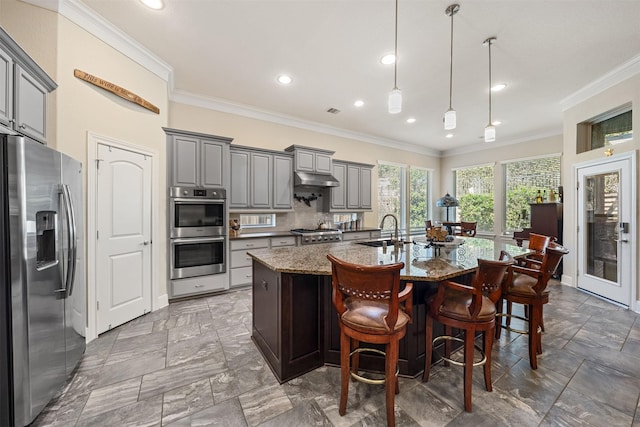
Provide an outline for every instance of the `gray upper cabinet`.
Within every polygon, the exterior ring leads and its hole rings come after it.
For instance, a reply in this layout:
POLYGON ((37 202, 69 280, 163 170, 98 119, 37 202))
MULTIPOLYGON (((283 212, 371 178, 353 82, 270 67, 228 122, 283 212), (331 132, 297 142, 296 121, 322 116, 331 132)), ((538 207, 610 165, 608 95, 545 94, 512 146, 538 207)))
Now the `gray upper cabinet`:
POLYGON ((47 137, 46 130, 47 105, 46 100, 48 91, 37 79, 23 69, 19 65, 15 65, 15 90, 14 94, 15 108, 15 130, 21 133, 39 141, 46 142, 47 137))
POLYGON ((202 140, 201 145, 201 181, 203 187, 225 187, 224 170, 226 165, 224 161, 226 144, 221 143, 208 140, 202 140), (213 167, 209 165, 219 165, 222 167, 213 167))
POLYGON ((0 49, 0 123, 8 127, 12 127, 13 113, 13 61, 7 52, 0 49))
POLYGON ((230 149, 231 166, 231 177, 229 203, 230 208, 247 208, 250 206, 249 199, 249 190, 250 174, 249 169, 250 157, 250 153, 246 151, 238 151, 232 148, 230 149))
POLYGON ((250 197, 251 203, 250 208, 260 208, 271 209, 272 175, 272 167, 273 155, 256 152, 251 154, 250 172, 251 182, 251 192, 250 197))
POLYGON ((294 153, 294 167, 295 171, 306 172, 311 172, 323 174, 332 174, 332 156, 335 151, 324 150, 307 147, 297 145, 293 145, 286 148, 285 151, 294 153))
POLYGON ((339 210, 342 209, 346 209, 347 205, 347 192, 346 188, 347 178, 347 164, 338 162, 333 162, 333 176, 339 181, 340 185, 331 189, 331 204, 330 208, 339 210))
POLYGON ((292 209, 293 187, 293 159, 290 154, 244 147, 231 147, 231 171, 230 200, 229 207, 233 210, 253 210, 266 211, 286 209, 292 209))
POLYGON ((168 173, 169 186, 193 186, 209 188, 226 188, 228 184, 228 161, 229 145, 232 139, 218 136, 200 134, 164 128, 167 138, 168 162, 170 166, 168 173))
POLYGON ((55 89, 57 85, 15 42, 5 31, 0 28, 0 125, 8 129, 10 133, 19 133, 46 144, 47 136, 47 94, 55 89))
POLYGON ((199 140, 195 138, 191 138, 180 136, 176 136, 171 140, 172 150, 172 156, 173 186, 198 186, 198 180, 200 165, 198 153, 199 140))
POLYGON ((331 189, 330 206, 325 200, 325 207, 331 211, 358 211, 371 210, 372 188, 372 171, 373 165, 339 161, 333 161, 333 176, 340 182, 340 186, 331 189))
POLYGON ((292 209, 293 191, 293 160, 291 156, 283 155, 273 155, 273 166, 274 170, 273 177, 273 209, 292 209))

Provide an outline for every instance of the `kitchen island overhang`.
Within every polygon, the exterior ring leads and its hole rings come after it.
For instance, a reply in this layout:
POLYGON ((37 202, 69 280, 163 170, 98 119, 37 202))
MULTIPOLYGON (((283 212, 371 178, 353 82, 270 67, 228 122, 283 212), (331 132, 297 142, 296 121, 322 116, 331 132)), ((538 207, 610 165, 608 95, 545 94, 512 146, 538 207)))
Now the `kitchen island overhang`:
MULTIPOLYGON (((325 256, 330 253, 348 262, 366 265, 381 265, 404 262, 405 266, 401 273, 401 281, 414 283, 413 299, 414 309, 413 323, 408 326, 407 333, 400 343, 399 373, 414 378, 424 369, 424 329, 426 310, 425 299, 437 290, 438 283, 446 279, 467 283, 476 271, 478 258, 498 259, 501 250, 505 250, 515 257, 525 256, 529 250, 506 243, 480 238, 466 238, 463 245, 444 252, 443 256, 435 256, 436 251, 422 244, 406 244, 400 247, 376 248, 349 242, 254 250, 247 252, 253 260, 253 319, 252 338, 279 381, 283 383, 325 364, 339 365, 339 329, 335 310, 331 300, 331 264, 325 256)), ((383 357, 372 356, 361 358, 361 369, 366 370, 384 371, 383 357)), ((434 336, 443 334, 443 330, 436 329, 434 336)))

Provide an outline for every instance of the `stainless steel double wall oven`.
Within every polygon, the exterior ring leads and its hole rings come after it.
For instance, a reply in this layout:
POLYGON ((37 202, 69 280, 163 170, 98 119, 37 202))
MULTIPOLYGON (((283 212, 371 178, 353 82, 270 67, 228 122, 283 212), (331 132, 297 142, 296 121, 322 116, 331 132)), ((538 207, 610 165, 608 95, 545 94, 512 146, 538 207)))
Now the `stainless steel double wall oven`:
POLYGON ((178 279, 224 273, 226 272, 226 191, 222 188, 217 189, 193 187, 170 187, 169 233, 170 237, 170 279, 178 279))

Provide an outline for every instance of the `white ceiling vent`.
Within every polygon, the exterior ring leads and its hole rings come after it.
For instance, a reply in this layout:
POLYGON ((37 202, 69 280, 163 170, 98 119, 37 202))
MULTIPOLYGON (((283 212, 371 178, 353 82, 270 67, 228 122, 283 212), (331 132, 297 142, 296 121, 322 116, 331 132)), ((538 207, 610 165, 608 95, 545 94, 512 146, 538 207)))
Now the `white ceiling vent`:
POLYGON ((326 110, 327 112, 332 114, 336 114, 340 113, 340 110, 336 108, 330 107, 332 108, 330 108, 326 110))

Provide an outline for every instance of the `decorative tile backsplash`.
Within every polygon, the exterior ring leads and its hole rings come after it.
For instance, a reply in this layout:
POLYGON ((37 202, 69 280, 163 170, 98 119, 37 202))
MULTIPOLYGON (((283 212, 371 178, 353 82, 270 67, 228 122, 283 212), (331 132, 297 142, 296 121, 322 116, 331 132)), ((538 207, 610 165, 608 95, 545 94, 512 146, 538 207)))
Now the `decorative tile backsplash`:
MULTIPOLYGON (((293 200, 293 212, 276 213, 276 227, 258 228, 251 230, 257 232, 263 232, 287 230, 299 228, 316 228, 319 223, 324 222, 333 222, 333 213, 324 212, 324 193, 323 196, 315 200, 308 201, 309 205, 304 201, 293 200)), ((239 213, 231 213, 229 220, 239 219, 239 213)), ((358 218, 362 220, 363 214, 358 212, 358 218)), ((310 194, 303 193, 304 196, 309 196, 310 194)))

